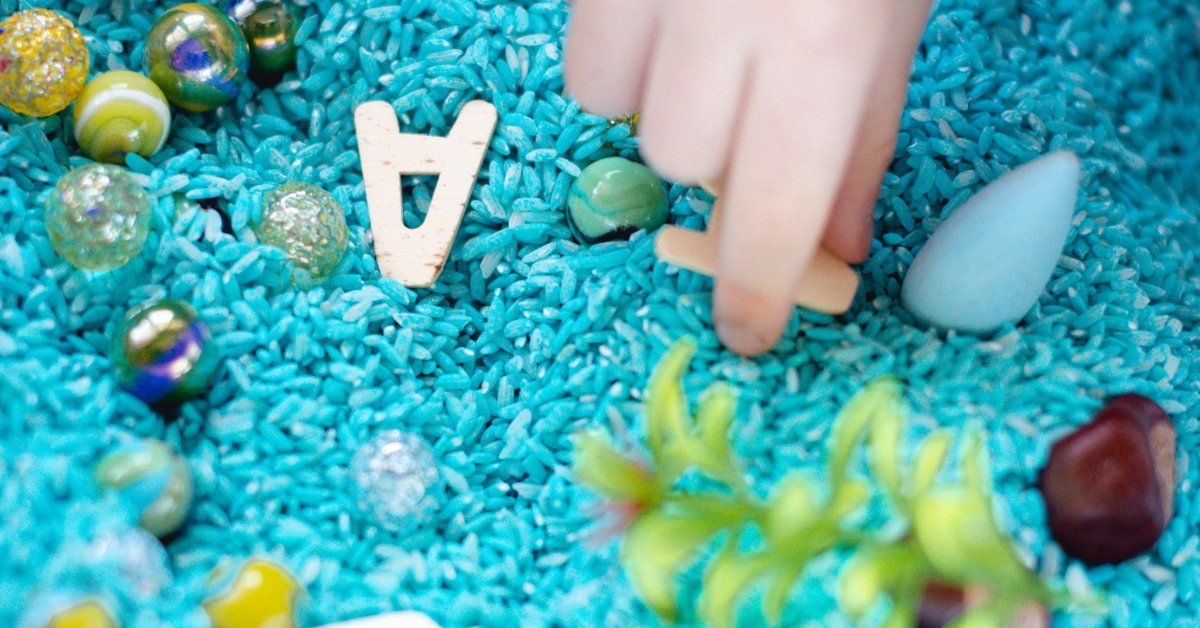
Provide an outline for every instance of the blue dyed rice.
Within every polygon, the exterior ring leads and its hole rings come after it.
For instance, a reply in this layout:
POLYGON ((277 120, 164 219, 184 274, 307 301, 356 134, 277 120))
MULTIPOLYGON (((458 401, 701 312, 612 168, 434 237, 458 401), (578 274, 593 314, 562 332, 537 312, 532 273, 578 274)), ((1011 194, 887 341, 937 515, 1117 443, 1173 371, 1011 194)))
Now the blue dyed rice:
MULTIPOLYGON (((686 383, 693 392, 720 378, 743 390, 743 412, 734 432, 753 476, 768 483, 796 468, 817 468, 831 413, 865 380, 890 371, 908 380, 917 426, 980 424, 989 429, 1002 516, 1036 570, 1080 593, 1096 587, 1111 594, 1108 620, 1120 626, 1181 622, 1200 616, 1197 469, 1200 409, 1200 279, 1197 274, 1200 66, 1193 2, 1069 0, 1053 3, 940 2, 920 51, 894 161, 877 212, 880 225, 858 305, 844 318, 798 313, 781 347, 761 360, 743 361, 721 350, 711 331, 710 281, 655 262, 649 237, 588 248, 573 243, 561 210, 572 178, 593 159, 637 150, 627 128, 587 114, 561 95, 561 39, 569 15, 564 1, 440 0, 309 0, 302 8, 300 69, 273 90, 246 89, 235 105, 209 116, 178 115, 172 138, 160 155, 129 164, 157 197, 153 234, 142 256, 121 270, 95 275, 69 269, 49 247, 39 207, 43 194, 67 168, 83 164, 63 116, 35 122, 0 112, 0 576, 0 625, 13 625, 39 587, 55 587, 98 526, 131 525, 90 482, 91 467, 108 446, 132 435, 161 437, 185 453, 196 474, 197 506, 183 534, 169 543, 175 582, 161 594, 140 602, 120 576, 105 584, 126 625, 203 625, 204 575, 225 556, 270 555, 290 566, 309 590, 308 621, 318 623, 400 608, 417 608, 450 625, 620 625, 652 621, 614 562, 615 549, 583 544, 591 497, 570 479, 570 435, 589 425, 639 425, 638 401, 651 364, 681 334, 699 337, 698 366, 686 383), (983 339, 936 332, 917 325, 898 305, 899 280, 928 234, 979 186, 1043 152, 1065 148, 1081 155, 1088 176, 1075 231, 1046 294, 1022 324, 983 339), (1153 553, 1123 565, 1084 570, 1049 542, 1033 480, 1052 440, 1086 419, 1106 394, 1137 390, 1160 400, 1180 427, 1180 478, 1176 517, 1153 553), (413 291, 380 276, 374 259, 352 121, 353 106, 375 98, 392 102, 407 130, 443 134, 463 104, 478 97, 495 102, 502 117, 450 264, 434 289, 413 291), (106 349, 114 318, 144 299, 170 296, 195 303, 227 356, 225 376, 170 424, 115 388, 106 349), (399 538, 364 521, 351 500, 348 460, 359 443, 390 426, 422 434, 435 450, 444 480, 435 514, 413 533, 399 538), (250 230, 262 190, 290 178, 321 184, 346 205, 352 245, 337 275, 312 291, 291 290, 281 252, 257 245, 250 230), (172 197, 220 200, 229 220, 172 197)), ((165 4, 138 0, 40 2, 77 19, 92 49, 95 71, 140 66, 141 37, 165 4)), ((845 624, 831 601, 838 561, 827 561, 794 594, 785 621, 845 624)), ((670 192, 675 223, 700 228, 710 201, 702 193, 674 186, 670 192)), ((430 182, 422 180, 408 197, 414 218, 429 204, 430 182)), ((0 14, 17 10, 18 0, 0 0, 0 14)))

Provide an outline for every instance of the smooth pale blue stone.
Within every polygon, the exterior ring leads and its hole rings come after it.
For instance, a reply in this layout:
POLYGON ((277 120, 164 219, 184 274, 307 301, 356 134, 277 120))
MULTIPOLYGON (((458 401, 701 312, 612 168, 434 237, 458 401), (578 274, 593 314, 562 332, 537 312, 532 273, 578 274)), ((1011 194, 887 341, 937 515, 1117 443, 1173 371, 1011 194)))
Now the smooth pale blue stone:
POLYGON ((1075 154, 1063 151, 1044 156, 1007 173, 971 197, 940 226, 914 260, 902 287, 902 300, 906 308, 920 320, 936 326, 976 333, 989 331, 1005 323, 1019 321, 1036 303, 1053 273, 1070 232, 1080 181, 1080 163, 1075 154))

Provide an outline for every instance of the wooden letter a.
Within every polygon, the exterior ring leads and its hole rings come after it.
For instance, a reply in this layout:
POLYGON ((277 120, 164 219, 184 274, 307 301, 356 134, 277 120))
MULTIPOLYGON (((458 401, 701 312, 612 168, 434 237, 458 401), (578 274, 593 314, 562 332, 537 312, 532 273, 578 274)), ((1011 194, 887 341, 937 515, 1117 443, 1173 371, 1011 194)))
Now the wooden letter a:
POLYGON ((408 287, 428 287, 434 283, 444 267, 499 116, 494 106, 484 100, 467 103, 447 137, 401 134, 395 111, 388 102, 374 101, 360 105, 354 115, 376 257, 382 274, 408 287), (424 223, 416 229, 405 227, 403 215, 403 198, 400 175, 439 175, 424 223))

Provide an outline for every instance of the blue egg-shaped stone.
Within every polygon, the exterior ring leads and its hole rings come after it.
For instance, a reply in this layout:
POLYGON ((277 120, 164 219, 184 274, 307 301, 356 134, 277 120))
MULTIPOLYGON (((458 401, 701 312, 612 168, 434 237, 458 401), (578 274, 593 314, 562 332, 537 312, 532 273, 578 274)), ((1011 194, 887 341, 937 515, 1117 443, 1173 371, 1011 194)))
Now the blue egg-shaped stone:
POLYGON ((1006 323, 1020 321, 1039 299, 1053 273, 1071 229, 1081 175, 1079 159, 1072 153, 1063 151, 1044 156, 1007 173, 974 195, 941 224, 914 260, 902 286, 902 300, 906 308, 919 319, 931 325, 973 333, 987 332, 1006 323))

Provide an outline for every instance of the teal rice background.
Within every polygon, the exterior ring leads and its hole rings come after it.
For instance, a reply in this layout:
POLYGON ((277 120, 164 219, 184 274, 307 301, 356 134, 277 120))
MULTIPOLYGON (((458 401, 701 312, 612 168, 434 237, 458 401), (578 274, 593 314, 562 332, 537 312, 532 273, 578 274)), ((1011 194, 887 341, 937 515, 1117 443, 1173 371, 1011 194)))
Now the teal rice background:
MULTIPOLYGON (((235 104, 211 115, 178 115, 170 142, 153 160, 129 163, 157 199, 151 238, 141 256, 120 270, 99 274, 72 270, 52 252, 41 216, 43 195, 68 168, 83 164, 66 114, 39 121, 0 112, 0 625, 12 625, 38 594, 82 583, 104 591, 127 625, 202 625, 206 573, 224 557, 271 556, 293 569, 308 591, 307 622, 318 623, 392 609, 416 608, 449 625, 625 625, 651 622, 616 563, 613 544, 587 544, 593 500, 571 477, 571 435, 587 426, 640 425, 639 400, 650 367, 676 337, 694 335, 701 347, 687 388, 695 395, 711 380, 729 380, 744 393, 734 438, 752 476, 765 486, 793 469, 818 469, 833 412, 873 376, 894 372, 906 382, 918 430, 972 424, 988 428, 1002 522, 1035 570, 1077 592, 1093 586, 1111 596, 1107 620, 1117 625, 1185 623, 1200 615, 1200 497, 1196 453, 1200 431, 1200 225, 1200 48, 1196 4, 1185 0, 940 1, 918 54, 896 155, 876 210, 879 223, 859 298, 850 314, 838 318, 799 313, 775 352, 745 361, 721 349, 711 330, 710 281, 655 261, 649 237, 589 247, 574 243, 563 214, 568 187, 583 165, 612 154, 637 156, 629 128, 584 113, 562 93, 562 41, 570 9, 560 0, 311 0, 301 4, 299 68, 274 89, 246 88, 235 104), (1025 321, 983 338, 940 332, 917 325, 898 303, 900 281, 911 260, 938 223, 980 186, 1033 157, 1063 147, 1081 155, 1086 175, 1073 233, 1048 289, 1025 321), (1089 417, 1106 395, 1132 390, 1159 400, 1181 431, 1176 516, 1152 553, 1119 566, 1084 570, 1049 541, 1035 479, 1051 442, 1089 417), (380 98, 394 104, 407 131, 442 135, 465 102, 479 97, 495 104, 502 115, 450 262, 435 288, 413 291, 381 277, 373 253, 352 117, 355 105, 380 98), (102 453, 134 435, 161 437, 186 455, 198 483, 194 512, 180 535, 167 543, 173 581, 149 598, 138 592, 139 567, 86 563, 92 537, 127 530, 131 520, 90 479, 102 453), (168 422, 116 387, 107 349, 114 322, 129 306, 164 295, 187 300, 206 318, 224 355, 224 373, 208 394, 168 422), (291 288, 279 252, 257 244, 250 227, 263 191, 290 178, 321 185, 345 205, 352 248, 333 278, 311 291, 291 288), (430 441, 443 479, 434 512, 413 532, 392 535, 363 517, 351 498, 350 456, 371 434, 399 426, 430 441)), ((78 23, 92 52, 94 72, 140 65, 142 39, 166 4, 133 0, 59 2, 0 0, 0 14, 31 6, 55 8, 78 23)), ((832 601, 838 561, 826 561, 793 594, 785 622, 847 625, 832 601)), ((672 222, 699 228, 711 203, 697 190, 671 187, 672 222)), ((428 205, 430 181, 409 188, 410 212, 428 205)), ((1105 621, 1105 617, 1063 616, 1067 624, 1105 621)))

